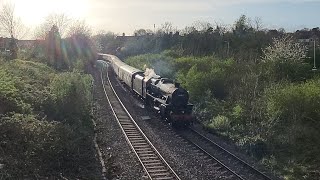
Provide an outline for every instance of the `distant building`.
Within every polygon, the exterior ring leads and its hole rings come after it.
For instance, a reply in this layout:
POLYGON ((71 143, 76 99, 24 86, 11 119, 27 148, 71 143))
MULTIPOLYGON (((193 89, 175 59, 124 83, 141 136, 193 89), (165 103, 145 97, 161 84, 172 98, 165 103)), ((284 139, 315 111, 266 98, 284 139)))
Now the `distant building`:
POLYGON ((11 39, 12 38, 0 37, 0 51, 3 52, 10 49, 10 45, 11 39))
POLYGON ((36 45, 37 41, 38 40, 18 40, 17 45, 19 49, 28 49, 32 48, 36 45))
POLYGON ((318 45, 319 41, 319 38, 316 36, 314 35, 309 38, 303 39, 298 39, 298 42, 303 44, 307 46, 313 46, 315 40, 318 45))

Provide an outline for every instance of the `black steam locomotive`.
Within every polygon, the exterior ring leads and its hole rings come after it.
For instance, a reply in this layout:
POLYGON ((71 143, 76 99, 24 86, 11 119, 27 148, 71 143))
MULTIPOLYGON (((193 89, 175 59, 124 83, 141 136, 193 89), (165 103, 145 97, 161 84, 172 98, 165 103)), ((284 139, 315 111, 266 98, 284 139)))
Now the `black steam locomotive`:
POLYGON ((163 78, 155 74, 149 74, 126 64, 115 56, 107 54, 99 54, 99 59, 103 59, 108 61, 113 69, 118 78, 126 84, 131 90, 142 98, 146 104, 154 108, 160 115, 164 119, 170 122, 174 125, 189 125, 193 121, 192 112, 193 105, 189 103, 189 96, 188 92, 184 89, 180 87, 178 83, 174 83, 171 79, 163 78))

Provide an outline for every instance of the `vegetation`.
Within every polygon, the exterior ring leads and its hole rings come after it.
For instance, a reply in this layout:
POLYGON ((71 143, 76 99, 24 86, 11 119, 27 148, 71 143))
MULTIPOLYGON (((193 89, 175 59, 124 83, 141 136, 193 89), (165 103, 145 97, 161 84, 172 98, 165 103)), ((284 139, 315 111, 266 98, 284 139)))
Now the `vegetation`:
POLYGON ((1 8, 0 22, 5 28, 6 33, 12 37, 10 48, 10 61, 0 59, 0 179, 99 179, 92 173, 97 170, 92 143, 93 128, 90 123, 90 113, 91 95, 90 86, 92 77, 83 73, 89 62, 94 59, 97 51, 117 55, 131 65, 141 69, 153 68, 157 74, 177 80, 189 91, 191 100, 195 104, 194 109, 197 118, 208 130, 230 138, 251 155, 255 157, 286 179, 317 179, 320 175, 320 156, 319 127, 320 77, 318 71, 311 71, 314 62, 310 57, 316 56, 316 64, 320 65, 320 52, 318 47, 314 53, 309 43, 299 44, 299 39, 320 38, 320 28, 298 30, 293 33, 287 33, 282 29, 264 29, 260 19, 250 19, 242 14, 231 27, 221 24, 212 24, 205 22, 197 22, 191 26, 179 31, 166 21, 158 30, 139 29, 134 32, 136 36, 118 36, 111 32, 106 33, 102 32, 93 36, 89 27, 82 21, 75 21, 62 14, 50 14, 36 30, 35 35, 38 40, 30 47, 17 49, 15 41, 27 31, 18 17, 14 16, 14 7, 8 4, 1 8), (7 17, 12 17, 9 22, 7 17))
POLYGON ((154 67, 156 73, 175 79, 190 92, 191 101, 195 104, 195 115, 209 130, 230 138, 249 153, 281 175, 286 179, 317 179, 320 173, 319 168, 319 133, 318 129, 320 125, 318 108, 320 100, 319 91, 320 86, 318 73, 311 71, 312 65, 306 57, 306 47, 299 44, 290 36, 285 36, 281 38, 275 38, 271 44, 262 49, 260 58, 254 61, 240 61, 233 58, 224 58, 217 56, 186 56, 174 50, 163 52, 159 54, 145 54, 127 58, 126 62, 138 68, 154 67), (164 64, 165 72, 162 68, 159 64, 164 64))
POLYGON ((85 179, 97 179, 98 169, 96 160, 94 147, 92 143, 93 129, 90 119, 91 101, 91 76, 76 72, 57 73, 57 71, 41 63, 16 59, 16 60, 7 61, 1 60, 0 81, 0 135, 1 139, 0 144, 0 158, 1 170, 0 175, 1 179, 34 179, 57 178, 64 177, 74 179, 78 178, 85 179))

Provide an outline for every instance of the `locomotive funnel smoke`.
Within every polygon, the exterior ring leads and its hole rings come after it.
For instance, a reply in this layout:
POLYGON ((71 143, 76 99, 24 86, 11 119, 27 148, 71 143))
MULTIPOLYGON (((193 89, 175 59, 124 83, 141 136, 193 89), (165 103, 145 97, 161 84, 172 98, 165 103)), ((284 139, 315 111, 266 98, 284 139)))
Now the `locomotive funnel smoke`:
POLYGON ((146 69, 144 73, 146 79, 154 78, 158 78, 160 76, 156 74, 154 70, 155 69, 147 68, 146 69))

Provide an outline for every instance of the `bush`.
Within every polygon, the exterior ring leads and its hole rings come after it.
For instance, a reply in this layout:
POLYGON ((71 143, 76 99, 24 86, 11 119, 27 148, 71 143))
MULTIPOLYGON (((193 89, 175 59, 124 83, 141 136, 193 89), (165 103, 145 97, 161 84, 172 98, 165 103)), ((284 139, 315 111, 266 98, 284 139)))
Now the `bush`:
POLYGON ((88 119, 90 118, 91 98, 91 87, 92 77, 89 75, 85 75, 75 72, 71 73, 67 72, 68 73, 63 73, 56 75, 50 85, 50 92, 54 95, 53 100, 55 104, 53 109, 47 109, 48 113, 53 115, 56 120, 66 121, 69 125, 77 124, 81 125, 83 123, 88 123, 88 119))
POLYGON ((29 61, 15 60, 10 61, 0 61, 1 68, 0 71, 0 164, 4 165, 0 172, 0 179, 55 179, 60 178, 60 173, 65 177, 72 179, 86 178, 89 179, 97 179, 94 174, 98 168, 95 157, 94 148, 92 143, 93 129, 90 119, 91 91, 91 76, 82 74, 75 72, 56 74, 54 70, 43 64, 29 61))
POLYGON ((181 82, 181 85, 186 88, 189 92, 192 100, 199 100, 203 96, 203 92, 210 91, 212 96, 217 99, 222 100, 226 98, 227 94, 227 83, 233 68, 234 61, 230 59, 223 61, 219 60, 214 57, 210 57, 196 58, 189 57, 185 58, 181 58, 176 60, 176 65, 179 70, 177 77, 178 81, 181 82))
POLYGON ((69 127, 57 122, 48 122, 33 115, 14 114, 2 117, 0 120, 0 135, 1 139, 0 144, 0 162, 4 165, 3 172, 0 173, 2 178, 7 179, 34 178, 43 179, 46 177, 59 177, 60 173, 67 177, 73 177, 86 176, 85 171, 88 162, 93 162, 94 158, 93 154, 88 154, 87 149, 91 149, 92 153, 94 151, 91 144, 90 135, 91 134, 73 130, 69 127), (82 147, 83 145, 88 147, 82 147))
MULTIPOLYGON (((263 123, 265 128, 266 140, 269 145, 282 161, 288 161, 289 166, 295 166, 294 163, 306 170, 299 172, 309 177, 311 175, 307 167, 311 166, 312 167, 318 166, 318 162, 320 161, 320 156, 318 156, 320 147, 319 133, 320 121, 320 111, 318 110, 320 105, 320 80, 318 77, 317 79, 311 80, 303 84, 284 84, 271 87, 266 90, 263 100, 266 104, 266 117, 263 123), (286 156, 282 157, 285 152, 286 156)), ((291 172, 287 171, 286 173, 290 174, 291 172)))
POLYGON ((8 112, 14 111, 24 113, 29 112, 31 111, 30 106, 30 105, 23 102, 22 97, 19 91, 16 86, 16 82, 19 80, 16 78, 14 78, 4 71, 5 70, 0 69, 0 114, 4 114, 8 112))
POLYGON ((219 115, 214 117, 213 117, 209 123, 208 123, 207 127, 213 129, 220 131, 225 131, 229 129, 230 123, 229 119, 225 116, 219 115))

